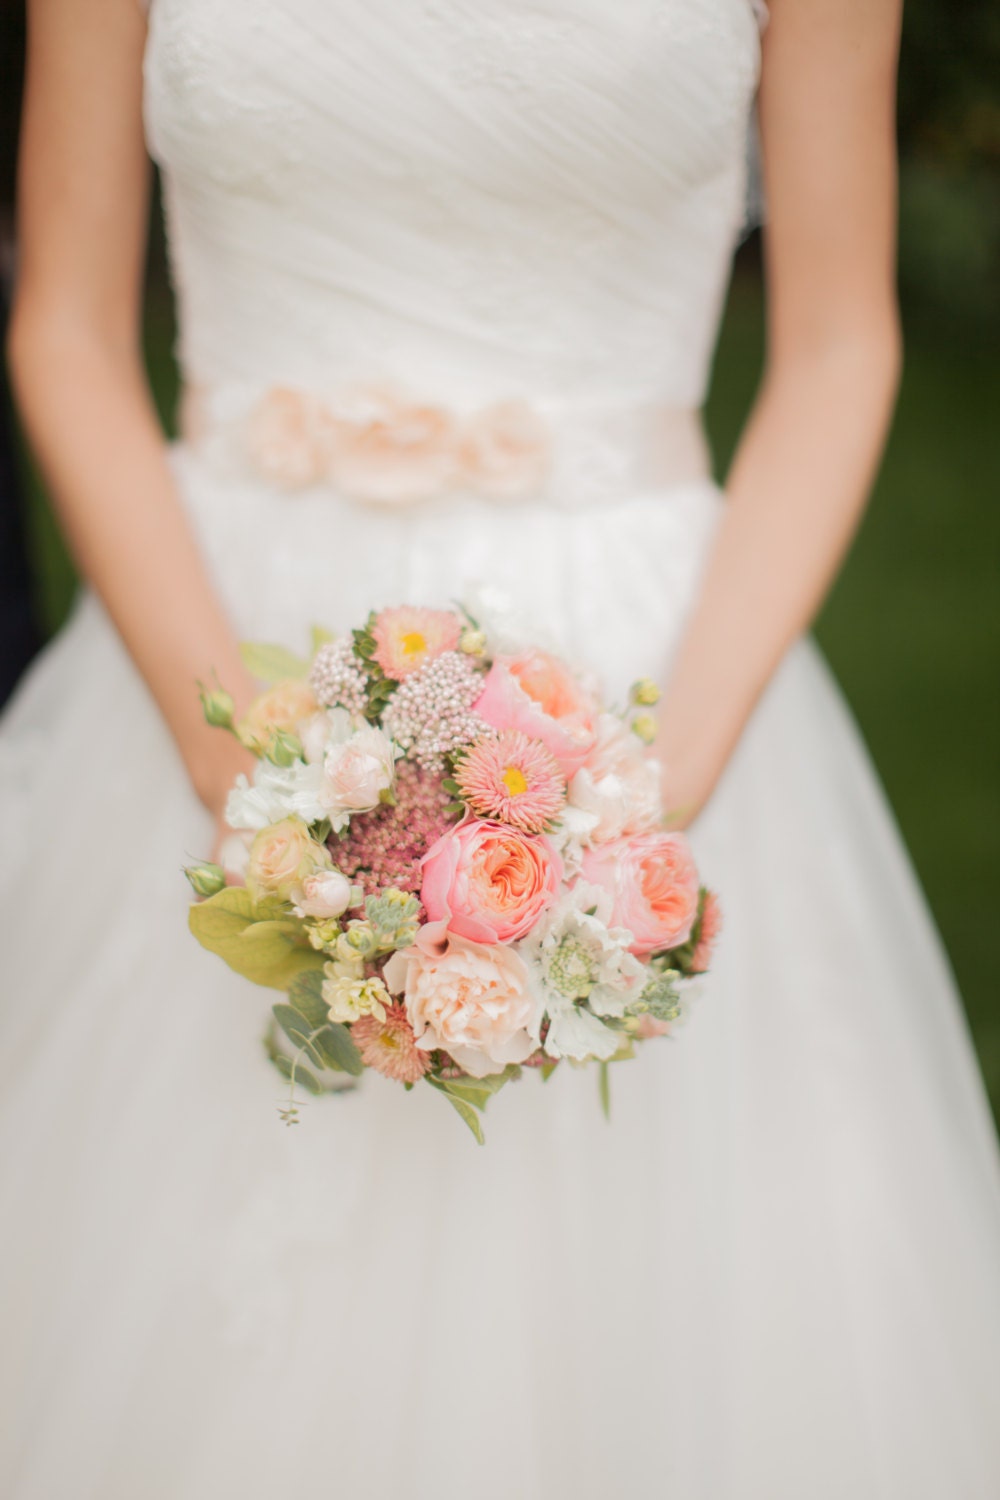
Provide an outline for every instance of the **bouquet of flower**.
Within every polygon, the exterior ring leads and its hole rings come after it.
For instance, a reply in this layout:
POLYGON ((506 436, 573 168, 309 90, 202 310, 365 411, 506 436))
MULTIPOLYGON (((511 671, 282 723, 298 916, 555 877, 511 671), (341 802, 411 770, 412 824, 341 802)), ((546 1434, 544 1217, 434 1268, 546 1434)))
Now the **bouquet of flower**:
POLYGON ((267 1053, 290 1084, 285 1119, 296 1119, 295 1085, 315 1095, 348 1086, 369 1067, 410 1088, 423 1083, 441 1092, 481 1141, 480 1113, 491 1095, 530 1066, 546 1077, 563 1062, 598 1064, 602 1098, 607 1110, 609 1063, 632 1057, 638 1044, 666 1033, 680 1015, 690 977, 705 972, 720 919, 715 896, 702 887, 686 838, 665 829, 658 766, 649 751, 657 691, 648 680, 636 682, 622 711, 607 710, 593 685, 551 653, 482 625, 465 611, 400 606, 375 613, 349 637, 335 640, 315 631, 311 661, 276 647, 244 647, 248 668, 268 687, 238 723, 228 694, 202 689, 206 717, 239 737, 258 757, 253 780, 241 775, 229 798, 225 819, 244 841, 243 885, 228 884, 222 867, 199 863, 186 871, 196 893, 189 924, 197 939, 245 977, 285 992, 266 1036, 267 1053))

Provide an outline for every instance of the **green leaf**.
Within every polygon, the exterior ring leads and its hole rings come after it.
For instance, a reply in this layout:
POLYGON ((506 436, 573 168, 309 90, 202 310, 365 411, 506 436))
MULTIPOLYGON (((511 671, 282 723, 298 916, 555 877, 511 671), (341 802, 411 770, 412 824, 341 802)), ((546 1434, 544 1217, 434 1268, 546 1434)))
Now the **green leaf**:
POLYGON ((269 903, 256 907, 245 888, 232 886, 189 908, 189 928, 202 946, 219 955, 236 972, 260 985, 286 990, 300 972, 323 967, 324 956, 309 946, 297 921, 289 916, 271 914, 283 909, 269 903))
POLYGON ((314 1028, 291 1006, 279 1003, 273 1006, 273 1014, 284 1033, 297 1049, 303 1049, 312 1062, 321 1067, 324 1065, 324 1059, 313 1037, 314 1028))
MULTIPOLYGON (((294 1065, 294 1074, 295 1082, 301 1085, 308 1093, 318 1096, 323 1093, 322 1087, 312 1072, 300 1062, 294 1065)), ((293 1064, 291 1059, 281 1052, 271 1054, 270 1059, 279 1072, 287 1079, 291 1080, 292 1076, 293 1064)))
POLYGON ((558 1063, 554 1061, 552 1062, 547 1062, 541 1065, 540 1071, 543 1082, 547 1081, 557 1069, 558 1063))
POLYGON ((599 1065, 599 1094, 602 1111, 606 1120, 610 1121, 610 1087, 609 1064, 603 1060, 599 1065))
POLYGON ((313 625, 310 632, 311 648, 313 656, 326 644, 333 642, 335 638, 334 634, 326 628, 321 626, 313 625))
POLYGON ((240 653, 244 664, 253 677, 265 683, 273 683, 291 678, 303 678, 308 674, 310 663, 279 645, 263 643, 240 643, 240 653))
POLYGON ((328 1021, 324 1028, 316 1036, 313 1044, 320 1053, 326 1066, 359 1077, 365 1070, 361 1055, 346 1026, 328 1021))
POLYGON ((315 968, 301 972, 295 977, 288 989, 288 1002, 310 1025, 314 1030, 329 1024, 328 1008, 322 998, 323 975, 321 970, 315 968))
POLYGON ((480 1145, 484 1145, 484 1136, 480 1119, 475 1109, 461 1098, 449 1092, 439 1081, 429 1078, 427 1081, 447 1098, 449 1102, 460 1116, 471 1131, 480 1145))

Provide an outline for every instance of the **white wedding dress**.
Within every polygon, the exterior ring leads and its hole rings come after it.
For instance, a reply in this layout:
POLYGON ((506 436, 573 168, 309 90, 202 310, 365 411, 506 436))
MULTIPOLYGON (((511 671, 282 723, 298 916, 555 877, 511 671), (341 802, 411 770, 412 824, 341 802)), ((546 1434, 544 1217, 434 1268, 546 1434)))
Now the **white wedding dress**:
MULTIPOLYGON (((182 862, 207 851, 210 829, 143 685, 95 599, 87 597, 27 678, 0 731, 0 981, 0 1492, 6 1500, 248 1500, 307 1493, 357 1500, 605 1500, 994 1500, 1000 1492, 1000 1169, 983 1090, 945 960, 861 744, 813 646, 797 644, 776 676, 693 837, 705 877, 720 891, 727 922, 715 969, 682 1032, 614 1071, 612 1124, 603 1121, 591 1071, 527 1078, 492 1102, 481 1150, 439 1096, 368 1077, 354 1094, 310 1103, 295 1131, 278 1122, 279 1083, 259 1043, 270 996, 237 978, 188 936, 182 862)), ((598 669, 613 694, 639 674, 663 676, 723 503, 705 468, 697 421, 745 195, 745 139, 760 54, 751 0, 153 0, 145 65, 150 148, 163 167, 188 401, 185 436, 171 451, 178 486, 241 634, 304 649, 312 621, 340 630, 385 602, 447 602, 474 584, 503 590, 563 652, 598 669), (349 498, 321 479, 290 490, 255 466, 251 412, 276 385, 325 403, 374 381, 453 412, 526 401, 550 437, 551 476, 534 502, 456 491, 396 506, 349 498)), ((295 478, 295 433, 268 450, 272 474, 295 478)))

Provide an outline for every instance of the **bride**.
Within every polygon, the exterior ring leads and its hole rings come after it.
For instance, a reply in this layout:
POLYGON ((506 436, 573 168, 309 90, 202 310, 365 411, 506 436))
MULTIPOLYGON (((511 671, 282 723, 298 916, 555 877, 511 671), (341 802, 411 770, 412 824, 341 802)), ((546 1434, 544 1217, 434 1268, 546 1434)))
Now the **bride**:
POLYGON ((901 358, 893 282, 893 105, 899 0, 774 0, 768 25, 745 0, 151 0, 33 0, 21 182, 21 263, 9 355, 25 423, 88 586, 71 622, 30 673, 0 730, 3 859, 0 1039, 0 1490, 7 1500, 245 1500, 277 1494, 706 1500, 988 1500, 1000 1491, 1000 1170, 984 1096, 947 966, 863 750, 806 629, 850 539, 882 448, 901 358), (683 1034, 623 1068, 607 1127, 589 1073, 528 1080, 494 1101, 482 1152, 441 1104, 369 1078, 354 1095, 313 1103, 296 1132, 282 1129, 259 1036, 268 998, 207 957, 186 934, 182 862, 209 849, 242 751, 202 723, 194 683, 215 673, 244 705, 253 692, 236 647, 241 636, 303 648, 311 622, 340 629, 385 602, 444 603, 474 586, 512 602, 616 694, 640 671, 665 682, 659 745, 667 805, 683 810, 705 878, 721 892, 727 919, 714 973, 683 1034), (768 361, 762 387, 722 496, 710 479, 698 417, 744 201, 746 125, 758 84, 767 198, 768 361), (146 144, 163 171, 185 390, 181 441, 165 445, 144 380, 137 335, 147 211, 146 144), (437 491, 425 481, 435 420, 497 409, 507 412, 492 492, 437 491), (344 401, 382 415, 350 493, 323 476, 312 435, 323 411, 344 401), (546 434, 549 473, 532 500, 503 496, 522 423, 546 434))

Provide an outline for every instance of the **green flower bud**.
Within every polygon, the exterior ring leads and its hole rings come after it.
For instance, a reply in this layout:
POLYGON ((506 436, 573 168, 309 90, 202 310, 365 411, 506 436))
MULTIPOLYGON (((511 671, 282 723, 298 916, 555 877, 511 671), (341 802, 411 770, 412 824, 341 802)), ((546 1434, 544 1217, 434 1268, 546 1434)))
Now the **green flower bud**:
POLYGON ((281 767, 287 767, 304 758, 303 746, 297 735, 285 729, 274 729, 268 739, 265 750, 266 758, 274 764, 281 767))
POLYGON ((199 694, 205 718, 209 726, 233 729, 234 701, 231 695, 220 687, 210 692, 200 685, 199 694))
POLYGON ((224 888, 226 883, 225 871, 217 864, 210 862, 204 862, 184 868, 184 873, 196 895, 201 898, 211 897, 224 888))

